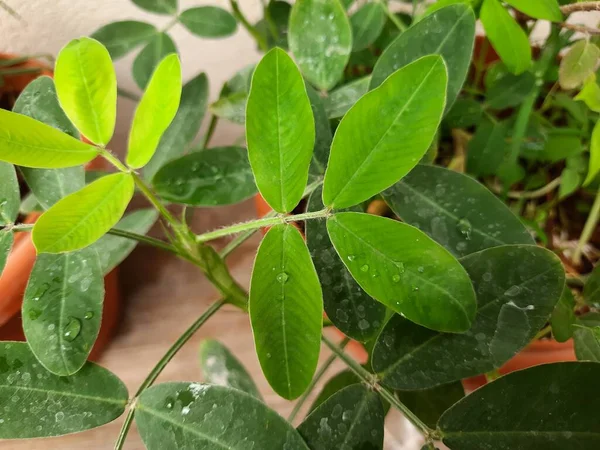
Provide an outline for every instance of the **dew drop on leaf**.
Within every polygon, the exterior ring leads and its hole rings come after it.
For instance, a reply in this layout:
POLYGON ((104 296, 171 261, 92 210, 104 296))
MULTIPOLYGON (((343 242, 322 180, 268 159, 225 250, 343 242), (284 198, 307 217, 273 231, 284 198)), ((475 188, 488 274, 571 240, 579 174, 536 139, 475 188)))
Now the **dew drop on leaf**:
POLYGON ((70 342, 74 340, 79 336, 81 329, 81 323, 79 319, 75 318, 70 318, 67 324, 64 329, 63 334, 64 339, 70 342))
POLYGON ((472 228, 472 226, 469 220, 465 218, 462 218, 457 224, 457 228, 460 233, 464 236, 466 240, 470 240, 471 236, 472 228))
POLYGON ((94 313, 91 311, 87 311, 84 316, 84 319, 89 320, 93 318, 94 317, 94 313))
POLYGON ((283 284, 287 282, 289 278, 289 276, 286 272, 282 272, 278 274, 276 278, 279 283, 283 284))
POLYGON ((401 278, 400 275, 397 274, 392 277, 392 281, 395 283, 398 283, 399 282, 401 278))
POLYGON ((514 297, 520 294, 521 290, 520 286, 516 285, 514 285, 509 288, 509 289, 505 291, 505 295, 510 297, 514 297))
POLYGON ((348 255, 347 258, 349 262, 350 260, 350 262, 354 261, 356 257, 354 256, 356 255, 348 255))
POLYGON ((370 265, 366 264, 362 266, 361 266, 360 270, 363 272, 368 272, 369 270, 369 266, 370 265))
POLYGON ((34 309, 30 309, 28 313, 29 319, 33 321, 39 318, 42 312, 40 311, 42 310, 34 309))

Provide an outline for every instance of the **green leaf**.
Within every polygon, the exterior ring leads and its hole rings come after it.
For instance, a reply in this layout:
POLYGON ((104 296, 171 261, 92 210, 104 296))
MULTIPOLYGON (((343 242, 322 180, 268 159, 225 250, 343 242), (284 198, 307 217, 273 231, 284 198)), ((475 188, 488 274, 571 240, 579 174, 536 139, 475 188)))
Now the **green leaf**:
POLYGON ((573 326, 576 322, 575 310, 575 300, 571 289, 566 285, 559 301, 556 305, 551 317, 552 334, 555 340, 559 342, 565 342, 573 336, 573 326))
POLYGON ((207 107, 209 86, 207 77, 205 73, 201 73, 183 86, 181 94, 181 100, 175 117, 163 135, 160 141, 155 153, 150 161, 144 168, 143 172, 146 179, 152 179, 158 170, 168 161, 183 155, 188 145, 194 140, 200 129, 207 107))
POLYGON ((248 94, 245 92, 238 92, 221 98, 210 105, 209 109, 211 113, 220 118, 225 119, 237 124, 244 125, 246 118, 246 107, 248 98, 248 94))
POLYGON ((530 72, 525 72, 518 75, 511 74, 509 73, 499 79, 488 91, 486 101, 487 107, 500 110, 515 106, 520 105, 536 86, 536 77, 530 72))
POLYGON ((12 231, 8 230, 0 230, 0 278, 4 269, 10 252, 13 245, 14 239, 12 231))
POLYGON ((136 109, 130 132, 127 159, 127 166, 138 169, 146 165, 152 158, 162 136, 173 120, 178 110, 182 91, 181 66, 177 54, 170 54, 161 61, 152 75, 145 92, 136 109))
MULTIPOLYGON (((116 267, 133 251, 137 244, 137 241, 122 237, 107 234, 94 243, 91 248, 95 249, 99 255, 102 272, 105 276, 116 267)), ((115 229, 143 235, 147 233, 158 218, 158 212, 152 208, 141 209, 131 213, 127 214, 115 225, 115 229)))
POLYGON ((249 310, 256 349, 262 369, 272 388, 281 396, 287 399, 295 399, 303 393, 311 381, 317 365, 320 348, 320 338, 323 311, 321 287, 308 250, 299 231, 293 225, 281 224, 270 229, 261 243, 254 265, 250 286, 249 303, 249 310))
POLYGON ((351 369, 347 369, 336 374, 326 382, 321 391, 310 407, 310 412, 312 412, 333 395, 344 388, 354 384, 360 383, 361 381, 355 373, 351 369))
POLYGON ((102 44, 91 38, 84 37, 73 40, 62 49, 57 58, 55 69, 55 80, 57 95, 61 106, 67 116, 82 134, 93 143, 103 146, 107 145, 112 138, 115 126, 116 118, 117 84, 115 71, 108 51, 102 44))
POLYGON ((506 3, 518 10, 533 18, 547 20, 555 22, 562 22, 564 19, 557 0, 506 0, 506 3))
POLYGON ((446 106, 446 112, 450 109, 461 90, 470 66, 475 34, 475 17, 471 8, 462 4, 457 4, 440 9, 417 23, 404 32, 387 47, 377 62, 373 70, 371 85, 371 89, 380 85, 394 72, 426 55, 433 54, 438 54, 442 56, 447 66, 448 74, 448 82, 446 106))
POLYGON ((153 180, 156 193, 164 199, 175 203, 196 206, 214 206, 238 203, 256 194, 257 190, 255 184, 246 149, 238 147, 224 147, 205 150, 189 154, 168 163, 159 170, 153 180))
MULTIPOLYGON (((386 311, 385 306, 371 298, 358 284, 352 277, 338 256, 329 238, 325 221, 319 220, 311 220, 306 222, 306 239, 323 291, 324 308, 329 318, 338 329, 348 336, 356 340, 364 342, 372 338, 377 333, 384 322, 386 311)), ((321 189, 317 189, 309 197, 307 212, 322 210, 321 189)), ((353 211, 362 211, 357 206, 353 211)))
POLYGON ((288 50, 287 36, 288 32, 289 20, 292 6, 287 1, 279 0, 270 0, 264 10, 263 16, 265 16, 254 25, 257 30, 266 40, 268 48, 279 47, 288 50))
POLYGON ((502 5, 499 0, 483 0, 480 12, 480 19, 485 29, 486 34, 492 45, 509 71, 515 74, 520 74, 530 67, 532 60, 531 46, 527 35, 515 20, 502 5))
POLYGON ((0 226, 11 224, 17 219, 20 203, 20 189, 14 165, 0 161, 0 184, 0 226))
POLYGON ((476 298, 468 274, 452 255, 416 228, 387 218, 358 213, 349 212, 336 214, 327 220, 327 228, 332 242, 340 257, 358 284, 371 296, 396 312, 401 313, 410 320, 432 329, 450 332, 463 332, 469 329, 476 312, 476 298))
POLYGON ((356 80, 340 87, 331 92, 324 100, 326 110, 328 118, 333 119, 340 118, 345 115, 348 110, 367 92, 372 77, 368 76, 356 80))
POLYGON ((340 123, 335 134, 324 183, 323 196, 324 203, 330 208, 345 208, 366 200, 385 189, 410 172, 429 148, 440 122, 444 108, 447 77, 445 64, 440 56, 431 55, 423 58, 395 72, 382 85, 365 95, 349 110, 340 123), (398 142, 402 142, 402 152, 397 151, 398 142))
POLYGON ((177 12, 178 4, 178 0, 132 0, 132 2, 142 9, 159 14, 171 15, 175 15, 177 12))
POLYGON ((343 72, 352 51, 352 29, 345 11, 338 0, 304 0, 294 3, 290 16, 288 42, 300 69, 307 80, 321 90, 330 90, 343 76, 343 72))
POLYGON ((594 127, 591 137, 590 144, 590 154, 589 167, 587 175, 583 183, 584 187, 588 185, 594 180, 596 176, 600 171, 600 121, 598 121, 594 127))
POLYGON ((75 375, 68 377, 60 377, 52 374, 39 364, 26 343, 16 342, 0 342, 0 404, 4 405, 2 416, 3 421, 0 427, 0 439, 24 439, 65 435, 97 427, 112 421, 124 412, 128 399, 128 394, 125 386, 117 377, 107 370, 89 362, 75 375))
POLYGON ((600 86, 597 84, 595 75, 592 75, 585 80, 582 90, 573 98, 579 101, 583 101, 587 107, 591 110, 595 112, 600 112, 600 86))
POLYGON ((382 31, 386 21, 386 17, 384 9, 380 3, 366 3, 357 10, 350 18, 350 22, 352 29, 353 46, 352 50, 356 52, 364 49, 374 43, 382 31))
POLYGON ((397 391, 396 393, 401 402, 406 406, 427 425, 434 430, 438 421, 442 414, 465 396, 464 390, 461 381, 451 383, 424 390, 402 391, 397 391))
POLYGON ((266 201, 274 210, 283 213, 292 211, 302 197, 308 177, 308 172, 315 141, 315 126, 310 103, 301 74, 292 60, 283 50, 275 48, 265 55, 254 71, 246 112, 246 134, 249 158, 259 191, 266 201))
POLYGON ((583 153, 584 149, 581 140, 581 133, 579 129, 559 128, 555 128, 548 131, 546 141, 540 151, 539 148, 531 151, 522 151, 523 157, 537 161, 547 161, 553 163, 563 161, 568 158, 583 153))
POLYGON ((260 393, 251 376, 235 356, 222 344, 215 340, 205 340, 200 345, 200 350, 199 354, 202 371, 207 382, 212 384, 230 387, 244 392, 251 395, 257 399, 262 400, 260 393))
POLYGON ((527 245, 511 245, 487 249, 462 258, 461 262, 468 272, 477 293, 478 308, 476 318, 470 330, 463 334, 450 334, 436 333, 416 325, 398 315, 392 318, 378 337, 372 356, 372 367, 381 376, 384 383, 396 389, 412 390, 429 388, 485 373, 500 367, 527 345, 547 322, 564 288, 564 271, 560 260, 551 252, 540 247, 527 245))
POLYGON ((478 126, 482 119, 484 110, 481 102, 472 98, 458 98, 452 107, 447 113, 444 122, 449 128, 466 128, 474 126, 478 126))
POLYGON ((598 64, 600 57, 600 48, 595 44, 586 39, 578 41, 569 49, 560 62, 559 73, 559 82, 561 87, 566 90, 577 88, 589 77, 593 74, 598 64))
POLYGON ((0 109, 0 160, 26 167, 55 169, 75 166, 89 162, 98 155, 98 150, 94 147, 26 116, 0 109))
POLYGON ((600 377, 600 365, 592 363, 563 362, 538 366, 506 375, 470 394, 443 415, 438 424, 443 436, 443 441, 448 447, 464 450, 480 450, 484 448, 499 450, 527 450, 540 449, 551 450, 574 449, 591 450, 596 448, 600 438, 600 423, 598 415, 593 412, 593 407, 600 399, 596 390, 590 390, 590 386, 600 377))
POLYGON ((582 182, 582 177, 578 171, 572 168, 566 167, 561 173, 561 177, 559 191, 559 199, 563 199, 569 196, 575 192, 580 186, 582 182))
POLYGON ((484 118, 477 129, 473 138, 469 141, 467 155, 467 172, 476 176, 495 175, 498 171, 498 169, 504 159, 505 147, 506 149, 505 138, 507 131, 505 125, 500 122, 493 122, 484 118))
POLYGON ((144 90, 159 63, 167 56, 172 53, 177 53, 177 49, 173 41, 168 34, 162 32, 157 34, 150 40, 136 57, 133 63, 132 70, 133 78, 140 89, 144 90))
POLYGON ((311 162, 309 168, 309 181, 311 182, 322 179, 325 173, 329 157, 330 149, 333 137, 330 123, 325 110, 323 99, 315 89, 306 83, 307 94, 310 102, 315 125, 315 142, 311 162))
POLYGON ((113 61, 118 59, 124 56, 139 46, 149 41, 158 31, 155 26, 148 23, 131 20, 126 20, 107 24, 93 33, 91 37, 97 40, 106 47, 113 61))
POLYGON ((33 243, 39 253, 61 253, 81 249, 95 242, 119 221, 133 195, 134 189, 134 181, 129 173, 118 173, 103 177, 90 184, 81 190, 69 195, 58 202, 41 216, 35 224, 32 234, 33 243))
POLYGON ((420 229, 456 256, 461 257, 491 247, 507 244, 535 244, 534 240, 526 228, 505 204, 484 186, 473 178, 442 167, 430 165, 418 165, 401 181, 381 194, 390 207, 403 221, 420 229))
POLYGON ((573 335, 574 340, 575 352, 577 359, 581 361, 587 361, 600 362, 600 327, 594 327, 576 326, 573 335))
POLYGON ((311 413, 298 428, 299 431, 311 450, 350 449, 383 449, 384 427, 385 416, 383 406, 378 394, 361 384, 356 384, 338 391, 311 413))
POLYGON ((39 255, 33 268, 23 300, 22 311, 23 329, 29 345, 35 356, 45 368, 56 375, 65 376, 74 374, 84 365, 96 339, 100 327, 104 295, 104 282, 98 254, 94 249, 85 249, 77 252, 54 255, 47 254, 39 255))
POLYGON ((135 421, 147 450, 159 450, 180 448, 245 450, 252 447, 258 449, 309 450, 302 438, 286 421, 260 401, 248 394, 232 388, 205 384, 176 382, 160 384, 146 389, 141 395, 136 405, 135 421))
POLYGON ((597 265, 593 270, 586 282, 584 288, 583 293, 585 302, 589 305, 595 306, 600 305, 600 265, 597 265))
POLYGON ((212 6, 203 6, 188 9, 182 12, 179 16, 179 22, 183 25, 192 33, 200 37, 215 38, 226 37, 234 34, 237 28, 237 21, 228 11, 218 7, 212 6))

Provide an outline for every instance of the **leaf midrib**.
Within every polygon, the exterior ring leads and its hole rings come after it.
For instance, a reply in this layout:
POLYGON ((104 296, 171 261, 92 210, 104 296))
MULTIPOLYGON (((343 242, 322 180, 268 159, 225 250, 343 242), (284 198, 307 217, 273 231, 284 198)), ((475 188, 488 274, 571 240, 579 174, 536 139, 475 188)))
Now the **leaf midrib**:
POLYGON ((33 392, 38 392, 48 394, 53 394, 70 397, 76 398, 80 398, 118 405, 125 405, 127 400, 119 400, 111 398, 106 398, 93 396, 89 395, 81 394, 65 391, 58 391, 50 389, 45 389, 21 386, 19 385, 8 385, 0 384, 0 389, 4 388, 10 391, 13 390, 17 391, 22 390, 33 392))

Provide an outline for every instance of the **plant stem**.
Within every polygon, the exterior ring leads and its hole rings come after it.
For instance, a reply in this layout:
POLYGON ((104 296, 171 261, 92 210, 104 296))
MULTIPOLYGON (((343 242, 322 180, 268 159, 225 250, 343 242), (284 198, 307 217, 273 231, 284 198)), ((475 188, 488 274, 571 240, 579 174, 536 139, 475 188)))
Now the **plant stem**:
POLYGON ((246 18, 240 9, 237 0, 230 0, 229 2, 234 16, 242 25, 255 40, 260 49, 265 53, 269 50, 268 45, 265 39, 258 31, 246 18))
POLYGON ((389 6, 386 1, 382 0, 379 0, 379 2, 389 19, 401 32, 406 31, 407 27, 389 8, 389 6))
MULTIPOLYGON (((237 248, 252 236, 258 230, 254 229, 255 230, 249 230, 240 234, 235 238, 228 244, 223 249, 220 253, 221 258, 225 258, 237 248)), ((272 210, 271 212, 264 216, 264 218, 269 218, 274 217, 278 214, 272 210)))
POLYGON ((562 14, 568 15, 575 12, 586 11, 600 11, 600 1, 588 1, 586 2, 582 2, 571 4, 565 5, 560 7, 562 14))
POLYGON ((129 91, 122 88, 117 88, 117 94, 122 97, 134 101, 138 101, 140 100, 140 96, 134 93, 129 91))
POLYGON ((130 172, 133 178, 136 185, 144 195, 163 217, 175 230, 179 229, 180 224, 175 218, 152 192, 144 182, 135 172, 130 172))
POLYGON ((203 139, 202 145, 202 149, 206 149, 216 129, 219 117, 212 115, 206 134, 203 139))
POLYGON ((580 266, 583 249, 590 239, 600 218, 600 189, 596 194, 595 200, 592 206, 592 208, 585 224, 576 248, 572 258, 573 263, 580 266))
MULTIPOLYGON (((507 194, 508 197, 512 199, 534 199, 542 197, 548 194, 560 186, 561 178, 562 177, 558 177, 539 189, 531 191, 509 191, 507 194)), ((501 194, 501 189, 498 188, 498 186, 490 186, 493 191, 498 194, 501 194)))
POLYGON ((99 152, 99 154, 121 172, 127 173, 131 172, 126 166, 122 164, 120 160, 116 157, 108 150, 101 147, 96 147, 99 152))
POLYGON ((542 338, 548 334, 552 331, 552 329, 551 325, 548 325, 546 326, 536 334, 533 340, 536 341, 542 338))
POLYGON ((183 346, 207 320, 215 314, 220 308, 227 303, 222 299, 212 304, 188 329, 187 329, 169 349, 148 375, 138 389, 133 399, 129 410, 121 429, 114 448, 116 450, 121 450, 123 446, 135 414, 135 402, 145 389, 151 386, 160 374, 172 359, 183 346))

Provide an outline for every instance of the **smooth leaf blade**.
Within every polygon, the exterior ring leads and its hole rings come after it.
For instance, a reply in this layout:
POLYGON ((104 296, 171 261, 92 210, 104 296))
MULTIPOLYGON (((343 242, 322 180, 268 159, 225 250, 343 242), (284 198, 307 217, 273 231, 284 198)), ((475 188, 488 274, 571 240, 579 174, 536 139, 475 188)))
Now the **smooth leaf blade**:
POLYGON ((258 449, 270 449, 309 450, 298 433, 285 420, 259 400, 241 391, 226 387, 196 383, 184 383, 180 382, 159 384, 144 391, 136 404, 135 420, 145 445, 150 450, 162 450, 170 448, 192 448, 246 450, 253 445, 258 449))
POLYGON ((158 32, 155 26, 148 23, 131 20, 125 20, 111 23, 104 26, 93 33, 91 37, 97 40, 106 47, 112 59, 116 60, 124 56, 139 46, 149 41, 158 32))
POLYGON ((256 349, 263 372, 272 388, 281 396, 287 399, 294 399, 301 395, 310 383, 318 362, 323 309, 321 287, 308 250, 299 231, 293 225, 281 224, 270 229, 260 245, 254 265, 250 286, 249 303, 249 310, 256 349))
POLYGON ((110 422, 121 415, 124 411, 128 400, 128 394, 125 385, 114 375, 107 370, 89 362, 75 375, 68 377, 60 377, 52 374, 39 364, 26 343, 16 342, 1 342, 0 348, 0 402, 4 407, 2 414, 3 423, 0 427, 0 439, 24 439, 65 435, 97 427, 110 422))
POLYGON ((461 382, 457 382, 446 384, 429 389, 409 391, 397 391, 396 393, 401 402, 405 405, 420 419, 434 430, 438 421, 442 414, 465 396, 464 389, 461 382))
POLYGON ((230 95, 224 96, 211 104, 209 108, 211 113, 220 118, 225 119, 234 123, 242 125, 245 123, 246 117, 245 118, 248 95, 246 92, 237 92, 230 95))
POLYGON ((347 369, 338 373, 332 377, 326 382, 318 396, 311 405, 309 412, 313 411, 333 395, 344 388, 361 382, 360 378, 350 369, 347 369))
POLYGON ((587 175, 583 183, 584 186, 589 185, 596 177, 600 171, 600 121, 598 121, 594 127, 591 138, 590 147, 590 157, 587 175))
POLYGON ((20 203, 20 190, 15 168, 12 164, 0 161, 0 190, 0 226, 3 226, 14 223, 18 215, 20 203))
POLYGON ((323 195, 324 204, 332 208, 345 208, 366 200, 390 186, 411 171, 429 147, 440 123, 445 104, 447 75, 445 63, 440 56, 431 55, 422 58, 395 72, 380 86, 362 97, 345 115, 339 125, 335 134, 324 182, 323 195), (403 152, 397 151, 400 144, 403 152))
POLYGON ((307 92, 310 102, 315 125, 315 142, 311 162, 309 168, 309 182, 312 182, 323 177, 329 157, 330 149, 333 137, 331 129, 331 125, 326 113, 324 103, 322 98, 316 90, 306 83, 307 92))
POLYGON ((115 128, 116 116, 117 84, 115 71, 108 51, 103 45, 94 39, 85 37, 73 40, 62 49, 57 58, 55 70, 55 80, 57 93, 60 104, 67 116, 80 132, 93 143, 103 146, 107 145, 112 137, 115 128))
POLYGON ((585 284, 583 293, 585 302, 589 305, 595 306, 600 305, 600 264, 594 268, 592 272, 588 278, 585 284))
POLYGON ((477 128, 473 137, 468 144, 467 155, 467 172, 476 176, 492 175, 496 174, 504 159, 505 149, 505 138, 507 134, 506 126, 500 122, 492 122, 485 117, 477 128))
POLYGON ((330 93, 324 100, 328 118, 334 119, 343 117, 346 113, 368 90, 371 78, 367 76, 354 81, 345 85, 341 86, 330 93))
POLYGON ((582 84, 597 68, 600 57, 600 48, 594 43, 586 39, 578 41, 569 49, 560 62, 559 73, 559 82, 561 87, 566 90, 576 88, 582 84))
POLYGON ((132 0, 133 3, 144 10, 158 14, 171 15, 175 15, 177 12, 178 4, 178 0, 132 0))
POLYGON ((167 56, 172 53, 177 53, 177 49, 175 44, 168 34, 162 32, 155 35, 144 47, 136 57, 133 63, 132 70, 133 79, 140 89, 144 90, 159 63, 167 56))
POLYGON ((565 286, 563 293, 552 314, 551 319, 552 335, 555 340, 559 342, 567 342, 573 335, 573 326, 576 322, 575 310, 575 300, 571 289, 567 286, 565 286))
POLYGON ((200 37, 217 38, 227 37, 235 33, 237 26, 237 20, 226 10, 218 7, 210 6, 202 6, 185 10, 179 16, 179 21, 192 33, 200 37))
POLYGON ((151 159, 154 154, 162 136, 173 120, 178 110, 182 91, 181 66, 177 54, 171 54, 161 61, 152 75, 145 92, 136 110, 130 132, 127 159, 128 166, 137 169, 146 165, 151 159))
POLYGON ((469 329, 476 312, 475 293, 466 271, 452 255, 416 228, 390 219, 359 213, 338 213, 327 220, 328 233, 338 254, 358 284, 371 296, 396 312, 401 313, 410 320, 428 328, 450 332, 463 332, 469 329))
POLYGON ((310 103, 301 74, 291 58, 281 49, 275 48, 265 55, 254 71, 246 112, 246 134, 249 158, 259 191, 272 208, 281 213, 289 212, 300 202, 308 177, 308 172, 315 141, 315 126, 310 103))
POLYGON ((575 353, 578 360, 585 361, 600 362, 600 327, 595 327, 577 326, 577 327, 573 334, 575 353))
POLYGON ((134 189, 134 181, 129 173, 118 173, 103 177, 90 184, 81 190, 69 195, 58 202, 41 216, 35 224, 32 234, 33 243, 39 253, 60 253, 78 250, 94 243, 119 221, 133 195, 134 189))
POLYGON ((12 247, 13 246, 14 238, 12 231, 6 230, 0 230, 0 278, 5 266, 12 247))
POLYGON ((506 3, 518 10, 534 18, 539 19, 547 20, 555 22, 559 22, 563 21, 563 15, 561 11, 557 0, 506 0, 506 3))
POLYGON ((367 3, 362 6, 350 17, 350 21, 352 29, 353 47, 354 52, 362 50, 373 44, 381 33, 386 21, 385 11, 380 3, 367 3))

